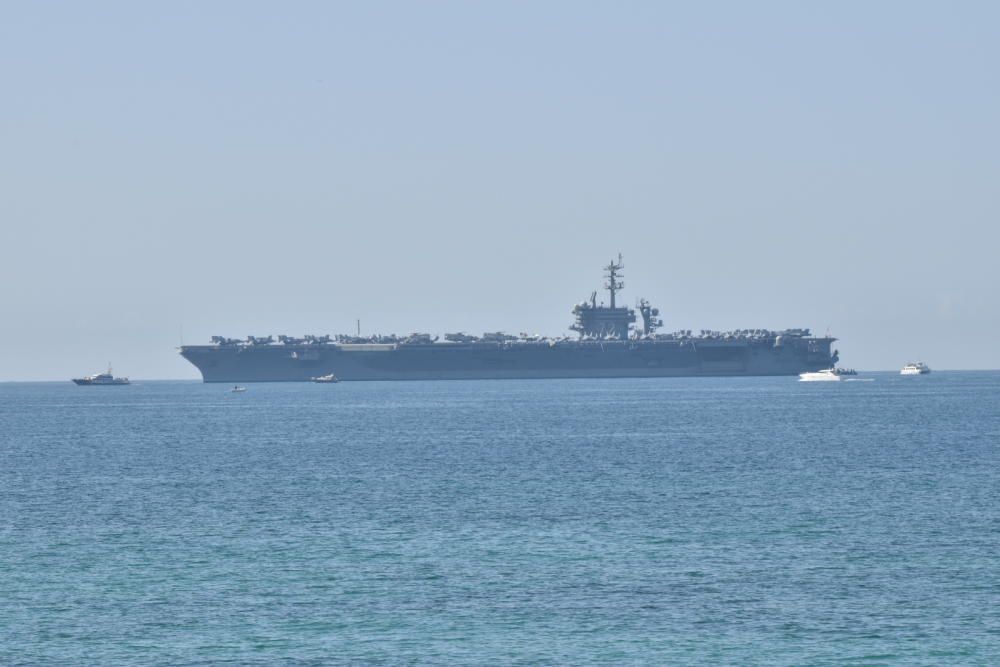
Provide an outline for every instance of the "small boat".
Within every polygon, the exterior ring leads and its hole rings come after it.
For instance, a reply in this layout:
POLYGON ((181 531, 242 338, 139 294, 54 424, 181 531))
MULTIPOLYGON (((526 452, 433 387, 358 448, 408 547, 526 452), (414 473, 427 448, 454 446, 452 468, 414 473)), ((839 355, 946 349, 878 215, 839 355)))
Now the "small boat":
POLYGON ((900 373, 902 375, 923 375, 928 374, 932 371, 927 365, 922 362, 918 362, 914 363, 907 363, 902 369, 900 373))
POLYGON ((98 385, 102 386, 125 385, 129 385, 131 381, 126 377, 114 377, 110 363, 108 369, 105 373, 99 373, 87 376, 83 378, 73 378, 72 381, 78 385, 83 386, 98 385))
POLYGON ((800 381, 806 382, 825 381, 841 381, 844 376, 856 376, 857 372, 853 369, 831 368, 812 372, 804 372, 799 375, 800 381))
POLYGON ((246 387, 243 387, 238 385, 234 385, 234 386, 231 390, 232 393, 241 393, 246 391, 246 387))
POLYGON ((311 381, 315 383, 336 383, 340 380, 332 373, 327 375, 312 377, 311 381))

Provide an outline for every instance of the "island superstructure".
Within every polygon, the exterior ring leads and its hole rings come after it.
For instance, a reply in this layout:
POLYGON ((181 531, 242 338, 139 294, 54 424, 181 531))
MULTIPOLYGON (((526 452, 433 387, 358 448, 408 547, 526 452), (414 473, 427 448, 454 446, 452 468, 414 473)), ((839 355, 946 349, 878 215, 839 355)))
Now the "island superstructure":
POLYGON ((444 334, 443 339, 424 333, 400 335, 272 336, 236 339, 213 335, 211 344, 180 346, 180 354, 198 368, 205 382, 308 382, 317 377, 333 373, 341 381, 372 380, 401 380, 736 376, 796 375, 835 366, 839 355, 831 347, 836 338, 812 335, 809 329, 744 329, 726 332, 681 330, 673 333, 658 333, 663 324, 658 310, 640 298, 635 309, 619 305, 616 298, 624 286, 621 255, 605 267, 605 289, 610 293, 609 305, 597 301, 597 291, 572 308, 574 336, 553 337, 488 333, 478 336, 456 333, 444 334))

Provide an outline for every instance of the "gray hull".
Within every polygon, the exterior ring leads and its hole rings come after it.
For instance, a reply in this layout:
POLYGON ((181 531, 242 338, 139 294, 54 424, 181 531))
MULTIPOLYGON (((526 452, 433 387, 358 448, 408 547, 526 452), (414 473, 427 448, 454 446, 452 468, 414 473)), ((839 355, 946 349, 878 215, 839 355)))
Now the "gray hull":
POLYGON ((304 382, 332 372, 342 381, 581 378, 795 375, 831 367, 835 361, 830 349, 833 338, 800 338, 786 342, 771 338, 759 340, 694 339, 683 341, 529 342, 507 343, 351 344, 291 345, 198 345, 181 347, 180 354, 198 368, 205 382, 304 382))

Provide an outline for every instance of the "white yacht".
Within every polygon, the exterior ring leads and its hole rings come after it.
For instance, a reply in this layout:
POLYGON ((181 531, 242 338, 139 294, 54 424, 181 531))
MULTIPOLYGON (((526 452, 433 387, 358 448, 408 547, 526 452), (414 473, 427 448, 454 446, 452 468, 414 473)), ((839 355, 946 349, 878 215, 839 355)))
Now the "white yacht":
POLYGON ((902 375, 923 375, 928 374, 932 371, 927 365, 922 362, 918 362, 914 363, 907 363, 902 369, 900 373, 902 375))
POLYGON ((825 381, 840 381, 846 376, 854 376, 858 373, 852 369, 832 368, 812 372, 804 372, 799 375, 800 381, 806 382, 825 381))

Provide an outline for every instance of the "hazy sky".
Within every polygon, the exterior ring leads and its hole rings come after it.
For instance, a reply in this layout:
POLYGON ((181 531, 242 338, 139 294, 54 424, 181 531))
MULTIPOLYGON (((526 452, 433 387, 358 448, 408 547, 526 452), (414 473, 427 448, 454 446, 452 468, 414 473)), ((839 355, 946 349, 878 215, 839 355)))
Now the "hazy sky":
POLYGON ((644 296, 660 307, 667 330, 807 327, 838 336, 843 364, 868 369, 896 368, 919 357, 936 368, 1000 368, 1000 231, 1000 4, 891 2, 825 3, 439 2, 271 3, 6 2, 0 12, 0 379, 61 379, 98 370, 110 359, 119 373, 141 378, 200 377, 173 349, 181 342, 206 342, 210 336, 351 332, 358 317, 365 332, 566 332, 572 306, 600 286, 600 267, 620 251, 626 256, 626 301, 644 296))

